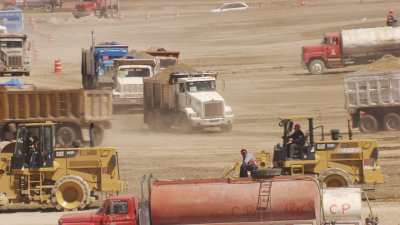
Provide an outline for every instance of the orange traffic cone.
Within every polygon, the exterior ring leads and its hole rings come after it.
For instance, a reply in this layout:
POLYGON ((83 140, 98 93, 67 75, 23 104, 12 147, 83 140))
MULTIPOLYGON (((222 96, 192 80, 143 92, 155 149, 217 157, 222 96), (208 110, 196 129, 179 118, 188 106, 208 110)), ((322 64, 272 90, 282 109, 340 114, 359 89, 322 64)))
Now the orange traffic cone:
POLYGON ((62 72, 62 67, 61 60, 59 59, 55 59, 54 62, 54 73, 59 74, 62 72))

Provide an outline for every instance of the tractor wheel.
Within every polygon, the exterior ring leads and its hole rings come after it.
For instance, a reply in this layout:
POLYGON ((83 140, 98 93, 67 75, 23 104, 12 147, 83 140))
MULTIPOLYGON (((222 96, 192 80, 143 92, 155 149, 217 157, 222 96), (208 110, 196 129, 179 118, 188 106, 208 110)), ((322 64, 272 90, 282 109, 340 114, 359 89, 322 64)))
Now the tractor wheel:
POLYGON ((346 172, 340 169, 330 168, 323 171, 319 174, 319 180, 324 187, 350 187, 353 185, 353 181, 350 175, 346 172))
POLYGON ((310 73, 316 75, 323 74, 325 72, 326 68, 324 61, 323 61, 319 59, 315 59, 311 61, 308 67, 310 73))
POLYGON ((372 115, 368 114, 368 115, 361 116, 360 123, 359 127, 361 132, 366 133, 370 133, 377 132, 379 128, 378 122, 376 118, 372 115))
POLYGON ((65 176, 60 179, 56 182, 54 187, 52 190, 52 202, 55 207, 59 210, 69 210, 84 209, 89 205, 91 200, 90 195, 90 188, 88 184, 81 177, 77 176, 73 176, 65 176))
POLYGON ((74 128, 67 126, 63 126, 59 128, 58 127, 56 134, 56 142, 63 147, 71 147, 73 143, 77 138, 77 133, 74 128))
POLYGON ((396 113, 389 113, 384 116, 384 129, 389 131, 393 131, 400 130, 400 115, 396 113))

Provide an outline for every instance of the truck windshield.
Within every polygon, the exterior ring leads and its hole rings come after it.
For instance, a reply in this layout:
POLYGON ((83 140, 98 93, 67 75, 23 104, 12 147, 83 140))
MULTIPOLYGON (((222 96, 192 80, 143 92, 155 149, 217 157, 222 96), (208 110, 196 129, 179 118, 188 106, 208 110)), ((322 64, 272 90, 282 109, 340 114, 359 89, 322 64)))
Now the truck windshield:
POLYGON ((122 69, 118 71, 118 77, 122 78, 127 77, 149 77, 150 75, 150 70, 147 68, 125 68, 127 69, 122 69))
POLYGON ((0 46, 3 48, 22 48, 22 42, 20 41, 0 41, 0 46))
POLYGON ((207 91, 211 91, 215 90, 215 81, 198 81, 194 82, 190 82, 186 83, 186 89, 190 92, 198 92, 207 91))

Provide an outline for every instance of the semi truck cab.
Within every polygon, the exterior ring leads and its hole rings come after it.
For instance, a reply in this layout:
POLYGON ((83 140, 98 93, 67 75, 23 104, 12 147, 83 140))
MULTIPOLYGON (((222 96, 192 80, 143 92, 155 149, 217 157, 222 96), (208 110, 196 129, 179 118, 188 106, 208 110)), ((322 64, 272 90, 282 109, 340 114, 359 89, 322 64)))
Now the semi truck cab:
POLYGON ((186 77, 178 78, 175 87, 178 100, 178 106, 180 111, 184 112, 193 127, 211 127, 220 126, 223 130, 230 131, 232 128, 233 118, 234 116, 231 107, 225 104, 224 98, 216 91, 216 78, 212 76, 190 77, 186 77))
POLYGON ((321 74, 325 72, 326 68, 339 68, 344 66, 342 61, 342 57, 341 38, 340 33, 336 32, 331 33, 326 33, 320 45, 316 45, 304 46, 302 50, 302 62, 303 66, 307 69, 313 74, 321 74))
POLYGON ((30 59, 28 53, 27 42, 27 36, 18 34, 0 34, 0 58, 1 62, 0 69, 0 75, 6 74, 15 75, 29 75, 30 71, 30 59))
POLYGON ((152 77, 158 70, 159 64, 157 60, 153 59, 114 59, 113 84, 114 82, 113 94, 114 106, 129 107, 131 108, 136 106, 141 108, 143 104, 143 79, 148 77, 152 77))

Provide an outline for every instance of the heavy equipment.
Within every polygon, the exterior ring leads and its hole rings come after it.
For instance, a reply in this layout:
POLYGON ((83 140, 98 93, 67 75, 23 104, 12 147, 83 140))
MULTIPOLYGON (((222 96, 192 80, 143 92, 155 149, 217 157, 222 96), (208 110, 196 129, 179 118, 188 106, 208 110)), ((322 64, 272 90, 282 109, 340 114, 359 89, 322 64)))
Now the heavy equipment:
POLYGON ((151 78, 144 79, 144 121, 151 129, 158 130, 167 129, 174 126, 180 127, 188 131, 195 129, 200 129, 210 127, 219 127, 222 131, 227 132, 231 131, 234 117, 231 107, 227 105, 223 97, 216 91, 216 78, 217 74, 213 72, 205 72, 197 71, 190 67, 179 63, 178 65, 165 69, 151 78))
POLYGON ((104 134, 104 130, 111 127, 110 118, 112 114, 112 95, 111 90, 94 90, 72 89, 59 90, 43 89, 36 89, 27 84, 20 88, 0 86, 0 140, 15 139, 15 127, 21 123, 26 123, 52 121, 56 123, 55 128, 55 132, 56 144, 62 147, 70 147, 75 139, 84 142, 89 141, 89 126, 94 125, 94 135, 93 140, 95 145, 99 145, 102 141, 104 134), (29 86, 29 88, 24 87, 29 86))
POLYGON ((390 71, 386 72, 359 72, 345 76, 344 81, 345 107, 352 120, 352 124, 353 128, 358 127, 361 132, 376 132, 380 130, 395 131, 400 129, 400 89, 400 71, 390 71))
POLYGON ((160 66, 160 70, 162 70, 168 67, 178 64, 179 57, 180 53, 179 51, 167 51, 167 50, 163 48, 159 48, 155 50, 149 50, 145 51, 145 53, 158 59, 159 61, 160 66))
MULTIPOLYGON (((219 224, 282 224, 345 225, 343 224, 362 225, 361 206, 361 193, 359 188, 349 188, 321 189, 317 181, 311 177, 299 177, 283 176, 279 177, 266 177, 262 179, 199 179, 177 180, 162 180, 142 179, 141 197, 129 196, 111 197, 104 201, 102 208, 97 212, 64 215, 58 220, 59 225, 94 225, 103 220, 105 224, 126 225, 151 225, 200 224, 206 225, 219 224)), ((369 221, 376 222, 369 217, 369 221)))
MULTIPOLYGON (((355 185, 360 185, 367 190, 373 190, 376 184, 380 184, 384 181, 380 166, 378 143, 374 140, 353 140, 351 130, 349 133, 349 139, 344 139, 338 129, 331 130, 331 140, 325 138, 323 125, 314 126, 314 118, 294 117, 293 118, 280 119, 279 126, 283 128, 282 143, 276 145, 273 151, 273 155, 266 151, 259 152, 256 157, 258 160, 258 169, 253 176, 259 176, 263 174, 284 175, 316 175, 322 184, 327 187, 347 187, 355 185), (289 157, 289 152, 292 141, 290 137, 295 122, 304 121, 305 119, 308 124, 308 132, 304 146, 298 147, 293 157, 289 157), (314 129, 321 129, 321 140, 315 140, 314 129)), ((240 163, 235 163, 236 167, 231 170, 236 169, 240 163)), ((229 175, 229 171, 223 175, 229 175)))
POLYGON ((93 14, 94 15, 100 18, 106 18, 111 17, 118 16, 119 10, 119 0, 79 0, 75 5, 74 10, 72 13, 74 17, 78 19, 82 17, 88 16, 93 14))
POLYGON ((30 59, 30 50, 28 38, 26 34, 2 33, 4 34, 0 34, 0 76, 8 75, 13 76, 23 76, 21 75, 29 76, 31 68, 30 59))
POLYGON ((103 194, 108 194, 117 193, 125 189, 125 184, 120 180, 118 154, 114 148, 92 147, 56 148, 54 140, 55 128, 55 124, 50 122, 46 123, 20 124, 17 129, 17 137, 16 141, 6 143, 0 153, 0 208, 4 209, 11 208, 15 205, 33 205, 37 205, 43 207, 55 207, 60 210, 84 209, 103 194))
POLYGON ((114 113, 127 110, 143 109, 143 79, 145 78, 152 77, 159 69, 159 62, 155 59, 124 58, 119 59, 113 59, 114 63, 112 75, 113 85, 113 103, 114 113))
POLYGON ((6 27, 7 32, 10 33, 23 33, 24 29, 24 16, 23 11, 17 8, 10 8, 12 9, 5 10, 1 10, 0 13, 0 17, 1 25, 6 27))
POLYGON ((370 63, 387 55, 400 56, 400 27, 377 27, 375 28, 367 28, 344 30, 337 32, 325 34, 322 43, 317 45, 305 46, 302 49, 302 64, 313 74, 321 74, 327 71, 325 69, 341 68, 347 66, 365 64, 370 63))
POLYGON ((112 89, 113 87, 112 73, 114 65, 113 59, 123 58, 128 56, 128 46, 115 42, 106 42, 95 44, 94 33, 92 33, 92 43, 90 49, 82 49, 81 68, 82 80, 82 84, 84 89, 100 89, 107 88, 112 89))

